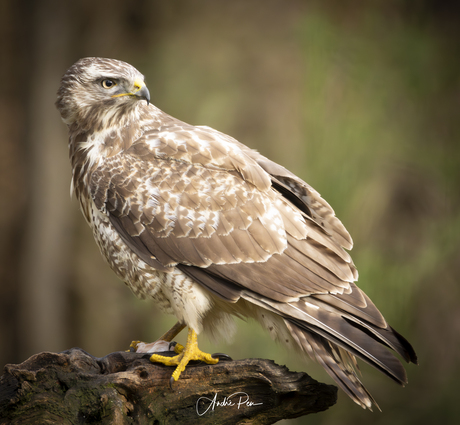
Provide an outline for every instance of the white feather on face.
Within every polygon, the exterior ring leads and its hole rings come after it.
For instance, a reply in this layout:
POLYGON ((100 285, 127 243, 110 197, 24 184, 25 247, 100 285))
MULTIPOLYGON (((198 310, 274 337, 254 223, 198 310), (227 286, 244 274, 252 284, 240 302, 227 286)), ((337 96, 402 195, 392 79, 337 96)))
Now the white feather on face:
POLYGON ((351 237, 330 206, 315 190, 292 173, 230 137, 208 127, 189 125, 172 117, 130 93, 136 81, 143 81, 143 76, 129 64, 111 59, 85 58, 73 65, 63 77, 56 104, 64 121, 69 127, 69 145, 75 193, 100 249, 113 270, 138 296, 152 298, 160 308, 197 332, 203 330, 215 335, 225 336, 234 329, 232 315, 250 317, 260 322, 274 338, 317 360, 355 402, 369 408, 375 402, 359 380, 355 370, 356 356, 366 361, 399 383, 404 384, 407 380, 403 366, 385 347, 393 349, 407 361, 416 362, 416 355, 410 344, 390 327, 369 298, 356 286, 357 272, 350 256, 343 248, 352 249, 351 237), (105 79, 116 81, 116 87, 104 88, 101 82, 105 79))

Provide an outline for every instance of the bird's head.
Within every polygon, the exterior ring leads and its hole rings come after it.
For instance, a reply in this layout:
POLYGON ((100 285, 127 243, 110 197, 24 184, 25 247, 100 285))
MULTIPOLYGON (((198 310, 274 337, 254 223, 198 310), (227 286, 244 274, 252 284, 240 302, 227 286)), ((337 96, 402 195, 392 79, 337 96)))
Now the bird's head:
POLYGON ((150 101, 150 95, 144 80, 144 76, 132 66, 127 63, 118 60, 90 57, 81 59, 69 68, 62 78, 56 105, 64 122, 69 126, 76 125, 82 129, 90 128, 101 129, 110 125, 114 120, 127 119, 139 108, 140 100, 145 100, 147 106, 150 101))

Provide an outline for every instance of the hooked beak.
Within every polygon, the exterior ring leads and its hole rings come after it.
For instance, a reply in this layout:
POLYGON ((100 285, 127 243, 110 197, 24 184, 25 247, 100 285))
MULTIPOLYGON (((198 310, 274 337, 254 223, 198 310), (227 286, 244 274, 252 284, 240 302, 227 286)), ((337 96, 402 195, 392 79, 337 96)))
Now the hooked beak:
POLYGON ((111 97, 131 96, 135 96, 146 100, 148 105, 150 104, 150 94, 148 89, 144 82, 141 80, 135 80, 131 91, 129 92, 116 94, 111 97))
POLYGON ((140 80, 136 80, 134 83, 134 88, 133 86, 132 94, 138 97, 142 98, 146 100, 148 105, 149 105, 150 101, 150 94, 148 89, 144 82, 140 80))

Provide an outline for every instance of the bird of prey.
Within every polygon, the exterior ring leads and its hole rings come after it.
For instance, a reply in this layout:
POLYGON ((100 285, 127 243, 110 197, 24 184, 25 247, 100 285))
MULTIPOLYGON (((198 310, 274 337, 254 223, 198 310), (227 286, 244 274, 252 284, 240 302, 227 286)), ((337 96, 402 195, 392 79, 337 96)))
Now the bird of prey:
POLYGON ((101 58, 83 58, 70 67, 62 79, 56 104, 69 131, 69 146, 72 171, 72 187, 101 252, 113 270, 138 297, 152 299, 162 311, 176 316, 178 323, 160 339, 169 342, 184 328, 188 327, 187 346, 177 348, 177 357, 169 357, 153 354, 150 361, 176 366, 171 379, 177 380, 189 361, 194 360, 216 363, 218 359, 198 349, 197 335, 204 332, 227 338, 234 330, 233 317, 253 318, 258 321, 274 339, 318 361, 350 398, 365 409, 377 404, 357 376, 357 358, 362 359, 402 385, 408 381, 401 362, 388 349, 392 349, 408 362, 416 363, 416 355, 409 342, 389 326, 375 305, 355 283, 358 273, 348 252, 352 247, 352 239, 330 206, 317 191, 291 172, 227 135, 206 126, 190 125, 168 115, 150 103, 150 95, 141 72, 123 61, 101 58))

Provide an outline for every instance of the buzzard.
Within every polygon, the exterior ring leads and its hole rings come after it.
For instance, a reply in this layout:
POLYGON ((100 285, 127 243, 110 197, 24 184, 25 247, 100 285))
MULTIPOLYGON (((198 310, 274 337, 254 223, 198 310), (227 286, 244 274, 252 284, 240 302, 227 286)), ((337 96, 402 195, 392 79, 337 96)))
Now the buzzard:
MULTIPOLYGON (((150 103, 150 95, 141 73, 125 62, 101 58, 83 58, 70 67, 62 79, 56 104, 69 131, 69 146, 72 171, 72 187, 101 252, 113 270, 138 297, 153 299, 162 311, 176 316, 178 323, 159 340, 169 343, 183 328, 188 327, 187 345, 176 347, 177 356, 170 358, 153 353, 151 361, 177 366, 171 379, 177 380, 191 359, 214 363, 219 360, 198 349, 197 335, 204 332, 227 338, 234 330, 234 316, 252 318, 258 321, 274 339, 318 361, 345 392, 360 406, 370 409, 375 401, 357 377, 357 358, 361 358, 403 386, 407 381, 405 370, 400 362, 387 348, 394 350, 406 361, 416 363, 416 355, 409 342, 391 328, 370 299, 356 285, 357 271, 348 252, 352 247, 352 239, 330 206, 314 189, 291 172, 227 135, 206 126, 193 126, 171 117, 150 103)), ((133 344, 140 352, 158 351, 158 346, 133 344)))

